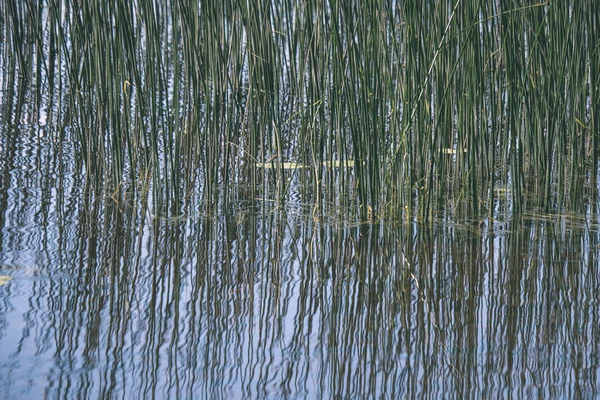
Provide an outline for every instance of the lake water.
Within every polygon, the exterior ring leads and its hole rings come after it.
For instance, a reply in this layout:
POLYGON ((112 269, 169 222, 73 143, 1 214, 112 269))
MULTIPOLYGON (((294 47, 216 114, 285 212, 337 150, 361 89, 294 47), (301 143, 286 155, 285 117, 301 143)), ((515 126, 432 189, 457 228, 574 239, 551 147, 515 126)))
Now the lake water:
POLYGON ((206 399, 319 398, 584 398, 600 398, 600 239, 598 109, 598 20, 592 2, 541 2, 509 9, 505 2, 301 2, 108 2, 0 1, 0 399, 41 398, 206 399))
POLYGON ((259 201, 233 203, 212 213, 166 219, 154 218, 142 203, 121 208, 110 196, 84 196, 77 174, 53 175, 52 161, 32 141, 16 140, 14 152, 0 164, 3 181, 0 203, 0 275, 12 278, 0 286, 0 382, 5 398, 216 398, 445 397, 474 398, 525 397, 596 398, 599 394, 600 365, 600 294, 598 214, 534 215, 454 223, 441 219, 432 224, 389 222, 355 224, 339 219, 313 216, 310 208, 297 203, 281 207, 259 201))

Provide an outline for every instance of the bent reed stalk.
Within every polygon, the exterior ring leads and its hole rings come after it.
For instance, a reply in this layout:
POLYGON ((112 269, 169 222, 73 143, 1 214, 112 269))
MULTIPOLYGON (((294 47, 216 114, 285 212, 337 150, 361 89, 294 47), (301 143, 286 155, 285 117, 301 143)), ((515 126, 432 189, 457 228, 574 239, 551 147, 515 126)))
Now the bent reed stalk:
POLYGON ((450 2, 377 0, 342 2, 326 0, 312 2, 298 1, 151 2, 115 0, 16 2, 4 0, 0 3, 1 56, 4 121, 20 121, 27 90, 33 91, 37 108, 51 106, 51 124, 64 140, 77 141, 75 158, 85 170, 88 186, 109 192, 143 187, 151 176, 154 214, 183 215, 201 202, 208 210, 230 200, 276 200, 284 203, 294 190, 315 212, 342 209, 366 219, 377 217, 429 220, 443 209, 477 217, 493 216, 505 201, 513 213, 534 205, 547 210, 577 207, 583 192, 597 192, 599 86, 598 52, 600 23, 592 3, 571 1, 534 3, 462 0, 450 2))

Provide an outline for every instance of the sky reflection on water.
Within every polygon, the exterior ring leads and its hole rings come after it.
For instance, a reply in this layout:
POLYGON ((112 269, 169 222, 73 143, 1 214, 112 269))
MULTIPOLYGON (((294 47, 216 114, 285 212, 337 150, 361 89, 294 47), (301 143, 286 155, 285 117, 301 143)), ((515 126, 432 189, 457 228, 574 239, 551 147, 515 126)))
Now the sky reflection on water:
POLYGON ((306 218, 261 206, 220 214, 171 220, 152 219, 138 207, 118 208, 110 198, 90 202, 81 197, 54 198, 44 217, 35 217, 40 204, 27 188, 8 191, 1 232, 0 273, 14 279, 0 288, 0 383, 10 397, 175 397, 179 398, 384 397, 594 397, 598 395, 599 293, 597 216, 524 216, 504 221, 449 224, 441 221, 431 226, 389 224, 359 225, 306 218))

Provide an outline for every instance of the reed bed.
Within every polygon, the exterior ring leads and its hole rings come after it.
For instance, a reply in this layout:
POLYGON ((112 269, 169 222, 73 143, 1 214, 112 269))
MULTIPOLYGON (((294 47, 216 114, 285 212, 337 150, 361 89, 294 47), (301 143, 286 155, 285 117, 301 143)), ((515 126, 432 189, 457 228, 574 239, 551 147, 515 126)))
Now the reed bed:
POLYGON ((533 204, 546 210, 576 207, 584 191, 595 198, 597 192, 600 22, 593 2, 438 1, 223 1, 83 1, 53 0, 16 2, 1 0, 0 13, 3 124, 32 119, 43 109, 49 109, 48 122, 57 145, 68 140, 77 143, 73 160, 84 172, 88 190, 110 194, 117 200, 149 193, 155 215, 179 215, 189 213, 197 203, 210 210, 223 202, 273 200, 284 203, 294 191, 317 213, 340 208, 363 219, 386 218, 431 220, 443 208, 471 216, 493 216, 502 196, 510 200, 510 212, 518 212, 533 204))

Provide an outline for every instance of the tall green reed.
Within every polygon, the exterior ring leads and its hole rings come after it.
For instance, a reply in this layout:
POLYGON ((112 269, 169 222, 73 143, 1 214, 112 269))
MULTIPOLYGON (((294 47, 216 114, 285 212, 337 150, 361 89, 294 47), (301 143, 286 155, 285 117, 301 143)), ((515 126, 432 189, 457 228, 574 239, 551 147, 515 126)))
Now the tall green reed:
POLYGON ((52 121, 63 139, 77 141, 76 162, 82 163, 89 187, 122 200, 133 197, 151 182, 154 213, 164 215, 193 213, 199 203, 208 210, 232 200, 287 201, 291 186, 298 185, 303 199, 316 213, 342 209, 368 220, 379 217, 431 219, 442 210, 476 217, 493 216, 500 197, 508 197, 513 213, 535 205, 547 210, 576 206, 585 185, 594 194, 598 163, 598 21, 592 5, 585 2, 543 2, 533 3, 457 0, 451 2, 372 0, 364 2, 236 1, 212 2, 181 0, 171 3, 159 1, 74 2, 51 0, 39 2, 1 2, 1 32, 6 41, 1 47, 5 115, 18 113, 31 90, 38 109, 51 99, 52 121))

